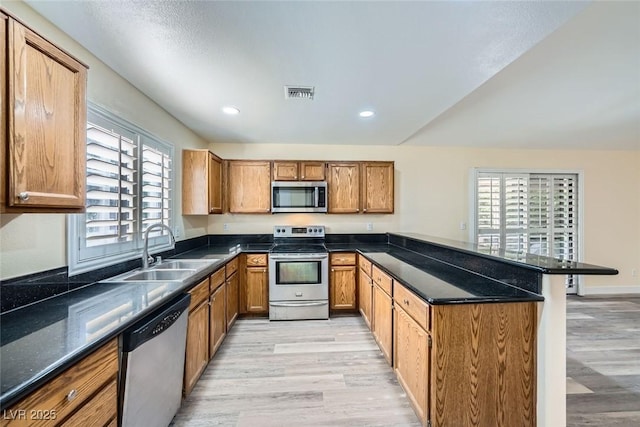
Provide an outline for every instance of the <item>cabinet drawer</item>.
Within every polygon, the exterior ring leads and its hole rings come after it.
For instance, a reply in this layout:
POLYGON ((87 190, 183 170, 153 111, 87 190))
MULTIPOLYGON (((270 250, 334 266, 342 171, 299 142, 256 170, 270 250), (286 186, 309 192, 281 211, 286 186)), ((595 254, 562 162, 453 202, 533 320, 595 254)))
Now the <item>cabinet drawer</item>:
POLYGON ((228 278, 234 273, 238 270, 238 257, 237 257, 227 263, 226 266, 226 278, 228 278))
POLYGON ((220 268, 210 276, 210 293, 213 293, 218 287, 224 283, 225 279, 225 270, 224 268, 220 268))
POLYGON ((332 266, 337 265, 356 265, 356 253, 330 253, 330 263, 332 266))
MULTIPOLYGON (((32 413, 45 414, 55 414, 55 420, 62 420, 79 408, 106 383, 116 379, 118 370, 118 350, 117 339, 114 339, 53 379, 9 409, 14 411, 22 409, 27 411, 27 416, 32 413)), ((3 426, 23 425, 43 425, 43 421, 35 419, 17 419, 3 420, 3 426)))
POLYGON ((249 267, 258 266, 262 266, 266 267, 267 265, 267 254, 247 254, 246 257, 246 265, 249 267))
POLYGON ((423 328, 428 332, 430 329, 430 314, 429 305, 399 283, 397 281, 393 291, 393 296, 396 306, 401 307, 410 316, 423 328))
POLYGON ((189 307, 189 312, 191 312, 198 306, 203 302, 208 299, 210 293, 209 288, 209 278, 207 278, 190 290, 189 292, 191 295, 191 299, 189 307))
POLYGON ((372 270, 372 278, 375 283, 390 296, 392 295, 393 279, 377 267, 378 266, 373 265, 372 270))
POLYGON ((368 276, 371 276, 372 272, 372 263, 362 255, 358 255, 358 260, 359 268, 365 272, 368 276))
POLYGON ((115 380, 110 382, 91 399, 85 404, 70 418, 64 424, 65 427, 71 427, 76 426, 80 427, 95 426, 103 426, 108 424, 108 422, 117 418, 117 384, 115 380))

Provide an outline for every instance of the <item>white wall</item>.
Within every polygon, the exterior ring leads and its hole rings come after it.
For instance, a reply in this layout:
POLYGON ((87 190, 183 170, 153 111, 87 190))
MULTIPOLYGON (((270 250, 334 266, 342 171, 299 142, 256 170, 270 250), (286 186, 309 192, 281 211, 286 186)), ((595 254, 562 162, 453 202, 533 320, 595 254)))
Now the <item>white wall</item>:
POLYGON ((632 275, 633 268, 640 273, 640 151, 518 150, 405 146, 372 147, 327 145, 223 144, 210 144, 210 149, 221 157, 231 159, 307 159, 330 160, 395 160, 395 215, 334 215, 312 214, 268 215, 213 215, 209 217, 209 232, 217 234, 232 233, 270 233, 274 224, 324 223, 330 233, 366 232, 366 223, 373 222, 374 232, 398 231, 415 232, 459 240, 469 240, 468 231, 460 230, 460 222, 469 222, 470 208, 469 175, 474 167, 582 171, 584 179, 583 245, 585 262, 620 269, 618 276, 585 276, 584 281, 585 287, 617 287, 640 286, 640 277, 632 275), (223 229, 224 223, 228 224, 228 232, 223 229))
MULTIPOLYGON (((177 196, 175 207, 177 213, 181 211, 180 191, 181 183, 181 148, 206 148, 206 142, 174 118, 68 36, 21 1, 3 1, 2 6, 7 10, 46 38, 64 49, 89 66, 87 96, 89 100, 109 110, 164 140, 174 144, 177 156, 175 163, 177 196)), ((67 265, 66 258, 66 214, 3 214, 0 219, 0 278, 4 279, 67 265)), ((206 234, 207 221, 205 217, 184 218, 177 214, 177 225, 183 230, 182 239, 206 234)))

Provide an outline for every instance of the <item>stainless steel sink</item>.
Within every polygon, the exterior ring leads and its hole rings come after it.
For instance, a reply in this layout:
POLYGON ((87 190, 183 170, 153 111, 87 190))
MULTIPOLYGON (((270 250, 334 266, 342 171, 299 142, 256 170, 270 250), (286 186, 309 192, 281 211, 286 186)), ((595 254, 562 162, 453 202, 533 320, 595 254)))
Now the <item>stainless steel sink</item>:
POLYGON ((191 269, 187 269, 159 270, 151 269, 153 270, 137 271, 121 276, 119 276, 117 281, 127 282, 140 281, 181 281, 193 275, 197 270, 191 269))
POLYGON ((181 260, 168 260, 164 261, 160 264, 153 266, 151 270, 180 270, 184 269, 191 270, 199 270, 205 268, 210 265, 220 260, 218 259, 208 259, 204 260, 200 259, 183 259, 181 260))
POLYGON ((213 264, 221 260, 219 258, 211 259, 180 259, 166 260, 148 269, 139 269, 125 273, 119 275, 102 281, 105 282, 118 282, 122 283, 135 282, 182 282, 186 283, 189 279, 200 271, 213 264))

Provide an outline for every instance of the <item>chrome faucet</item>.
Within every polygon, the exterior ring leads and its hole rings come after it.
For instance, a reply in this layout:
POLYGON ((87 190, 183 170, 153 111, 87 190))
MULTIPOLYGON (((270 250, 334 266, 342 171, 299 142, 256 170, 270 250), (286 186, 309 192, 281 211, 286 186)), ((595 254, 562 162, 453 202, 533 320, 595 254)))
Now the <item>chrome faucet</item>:
POLYGON ((156 223, 151 225, 145 230, 144 235, 144 248, 142 254, 142 268, 146 270, 149 266, 157 261, 153 257, 149 255, 148 250, 148 244, 149 240, 148 236, 150 231, 155 228, 162 228, 166 229, 169 233, 172 243, 175 244, 175 238, 171 228, 166 225, 162 223, 156 223))

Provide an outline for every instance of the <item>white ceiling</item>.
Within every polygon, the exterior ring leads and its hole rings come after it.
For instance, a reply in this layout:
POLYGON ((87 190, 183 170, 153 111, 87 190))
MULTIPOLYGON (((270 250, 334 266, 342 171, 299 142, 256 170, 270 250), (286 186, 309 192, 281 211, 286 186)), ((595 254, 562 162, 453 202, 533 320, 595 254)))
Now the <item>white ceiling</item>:
POLYGON ((421 2, 229 1, 26 1, 29 5, 75 39, 191 129, 213 142, 304 143, 383 145, 406 144, 503 147, 640 149, 640 2, 581 2, 425 1, 421 2), (316 86, 315 100, 284 100, 284 85, 316 86), (237 116, 226 116, 220 111, 223 105, 236 105, 242 112, 237 116), (375 118, 361 119, 356 113, 365 108, 376 110, 375 118))

